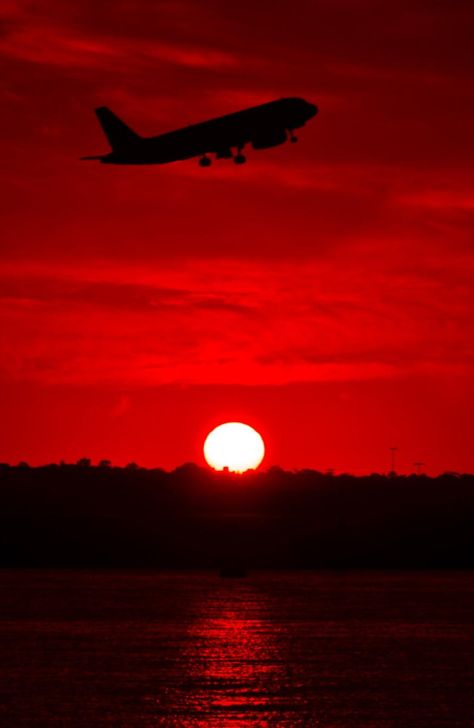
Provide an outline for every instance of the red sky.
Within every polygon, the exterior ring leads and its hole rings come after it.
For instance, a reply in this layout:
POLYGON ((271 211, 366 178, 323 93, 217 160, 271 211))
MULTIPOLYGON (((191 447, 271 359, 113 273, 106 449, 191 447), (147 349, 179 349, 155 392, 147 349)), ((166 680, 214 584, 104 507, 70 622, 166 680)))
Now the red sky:
POLYGON ((399 446, 398 468, 406 473, 421 459, 429 472, 474 470, 473 432, 472 337, 474 104, 473 6, 471 2, 306 0, 296 3, 244 0, 234 4, 213 0, 33 2, 6 0, 0 5, 1 281, 1 384, 0 461, 40 463, 89 457, 171 468, 191 459, 202 463, 201 445, 209 429, 223 421, 238 419, 258 427, 268 446, 267 465, 367 472, 389 469, 389 446, 399 446), (80 156, 108 151, 92 108, 108 104, 141 134, 154 134, 289 94, 302 96, 320 106, 320 115, 300 132, 300 143, 249 154, 249 163, 240 168, 225 160, 201 170, 194 160, 164 167, 122 168, 78 161, 80 156))

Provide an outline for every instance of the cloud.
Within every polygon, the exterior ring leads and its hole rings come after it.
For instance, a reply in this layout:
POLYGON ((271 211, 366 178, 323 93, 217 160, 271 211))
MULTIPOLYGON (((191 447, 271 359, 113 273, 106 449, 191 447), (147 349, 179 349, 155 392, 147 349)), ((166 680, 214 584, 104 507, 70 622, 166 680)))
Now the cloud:
POLYGON ((163 266, 159 272, 136 268, 58 269, 56 278, 35 267, 12 266, 3 273, 2 327, 4 332, 3 374, 9 379, 82 384, 116 382, 128 386, 162 385, 167 383, 198 384, 279 384, 301 381, 342 381, 399 377, 414 373, 466 371, 473 362, 473 350, 466 333, 470 326, 469 277, 462 283, 455 268, 450 276, 442 275, 436 264, 422 271, 408 266, 390 269, 373 259, 356 266, 354 259, 345 263, 316 259, 298 263, 217 260, 188 262, 187 266, 163 266))
MULTIPOLYGON (((299 191, 319 191, 340 197, 341 193, 350 193, 353 199, 380 197, 381 188, 391 182, 395 188, 407 173, 387 165, 337 163, 329 164, 322 162, 315 164, 313 160, 306 160, 304 156, 292 154, 293 147, 279 148, 278 160, 273 158, 270 152, 265 156, 255 153, 247 167, 236 174, 234 166, 228 162, 218 163, 203 176, 202 169, 194 165, 176 165, 170 168, 170 174, 190 178, 198 178, 205 183, 212 183, 224 181, 240 185, 256 185, 267 188, 283 187, 299 191)), ((299 134, 302 146, 311 143, 313 130, 303 129, 299 134)))
POLYGON ((159 41, 151 42, 107 36, 98 36, 82 33, 75 29, 51 25, 37 25, 13 26, 0 41, 0 54, 25 61, 68 68, 100 68, 108 70, 155 63, 159 61, 184 67, 223 70, 239 64, 238 58, 230 53, 218 49, 159 41))
POLYGON ((402 205, 411 207, 442 211, 457 211, 474 212, 474 190, 422 190, 399 196, 396 200, 402 205))
MULTIPOLYGON (((174 310, 185 307, 215 311, 222 310, 237 313, 247 313, 253 311, 249 303, 239 302, 239 294, 218 289, 210 290, 198 284, 188 289, 166 284, 164 279, 158 286, 143 281, 130 283, 123 280, 110 280, 98 278, 90 280, 77 277, 77 271, 64 271, 61 276, 53 277, 40 269, 29 271, 27 265, 20 276, 9 274, 7 267, 0 294, 0 300, 5 306, 13 308, 60 308, 66 306, 72 311, 87 308, 95 310, 108 309, 115 311, 143 312, 169 309, 174 310)), ((183 284, 192 283, 191 279, 183 280, 183 284)))

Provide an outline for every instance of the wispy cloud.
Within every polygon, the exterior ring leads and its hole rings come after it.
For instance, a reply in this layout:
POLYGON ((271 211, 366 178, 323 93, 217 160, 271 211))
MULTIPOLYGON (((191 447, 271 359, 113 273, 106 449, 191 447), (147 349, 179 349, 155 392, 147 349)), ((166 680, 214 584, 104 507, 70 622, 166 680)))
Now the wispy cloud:
POLYGON ((407 193, 396 198, 401 205, 417 208, 424 208, 432 210, 447 211, 459 211, 474 212, 474 190, 451 190, 430 189, 407 193))
POLYGON ((437 266, 423 271, 403 269, 389 271, 376 262, 354 269, 354 261, 337 267, 337 276, 333 261, 310 260, 303 263, 267 264, 247 261, 194 261, 185 266, 167 266, 158 273, 139 269, 58 269, 56 278, 32 267, 12 267, 3 274, 2 325, 6 344, 3 371, 8 378, 83 383, 117 381, 132 385, 179 383, 281 384, 296 381, 316 381, 388 378, 429 371, 459 372, 469 366, 474 355, 465 333, 470 324, 468 283, 440 276, 437 266))
POLYGON ((158 61, 175 65, 193 68, 224 70, 240 64, 237 57, 223 50, 215 48, 164 42, 158 39, 154 42, 138 39, 96 35, 90 33, 81 33, 76 29, 54 25, 20 24, 9 29, 0 40, 0 54, 14 58, 40 64, 53 65, 69 68, 93 68, 98 67, 116 69, 132 65, 137 66, 158 61))

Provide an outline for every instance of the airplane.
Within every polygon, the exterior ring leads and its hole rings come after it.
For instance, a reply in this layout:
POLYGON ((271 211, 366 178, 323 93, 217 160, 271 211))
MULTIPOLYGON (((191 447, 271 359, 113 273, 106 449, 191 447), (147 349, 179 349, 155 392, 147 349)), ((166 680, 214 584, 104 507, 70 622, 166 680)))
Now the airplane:
POLYGON ((270 148, 284 143, 288 138, 292 143, 297 141, 294 130, 303 126, 318 113, 318 107, 301 98, 291 97, 273 101, 156 136, 145 138, 135 132, 107 107, 98 107, 95 112, 112 149, 110 153, 80 158, 86 160, 99 160, 102 164, 133 165, 166 164, 199 156, 200 167, 209 167, 212 163, 212 154, 217 159, 232 159, 237 166, 247 161, 242 149, 249 143, 256 150, 270 148))

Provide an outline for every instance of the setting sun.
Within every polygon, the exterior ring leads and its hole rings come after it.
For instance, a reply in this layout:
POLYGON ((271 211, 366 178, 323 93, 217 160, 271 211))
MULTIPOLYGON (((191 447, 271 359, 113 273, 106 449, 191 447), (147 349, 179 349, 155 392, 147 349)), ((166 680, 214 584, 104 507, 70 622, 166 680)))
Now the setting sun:
POLYGON ((204 444, 204 456, 207 463, 216 470, 222 470, 226 468, 230 471, 240 473, 250 469, 256 469, 262 461, 265 453, 265 447, 261 435, 253 428, 243 423, 237 422, 228 422, 217 427, 208 434, 204 444))

